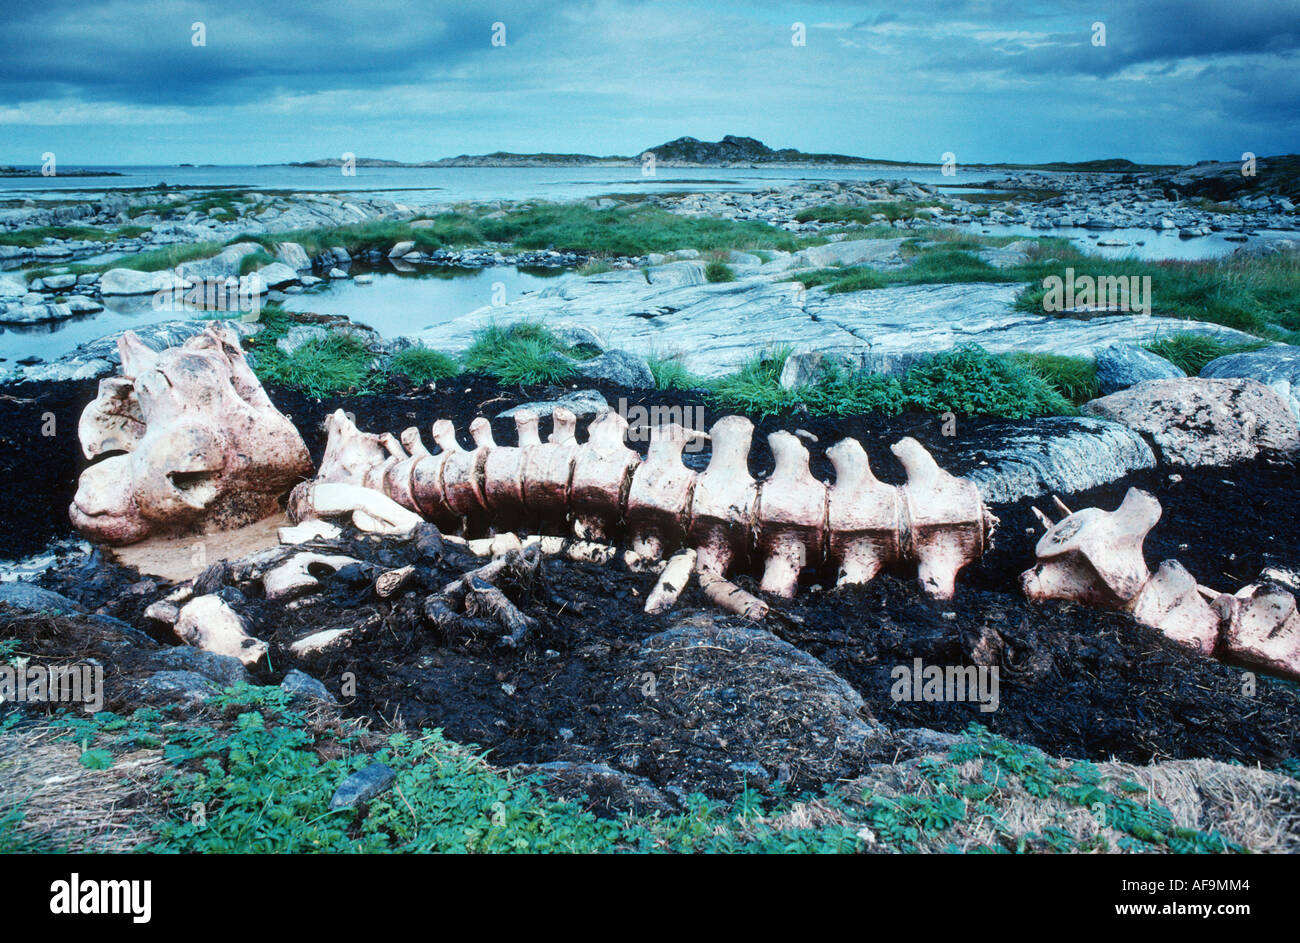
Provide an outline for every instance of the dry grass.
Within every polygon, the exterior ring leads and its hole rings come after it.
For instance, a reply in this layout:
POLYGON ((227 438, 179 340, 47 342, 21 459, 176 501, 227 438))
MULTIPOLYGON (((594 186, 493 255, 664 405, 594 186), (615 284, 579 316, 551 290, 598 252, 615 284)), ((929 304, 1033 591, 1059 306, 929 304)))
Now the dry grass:
POLYGON ((80 761, 82 751, 78 745, 55 739, 68 731, 35 724, 0 733, 0 815, 20 806, 26 815, 16 831, 20 837, 56 850, 75 852, 126 852, 150 840, 146 806, 164 764, 161 750, 143 750, 116 756, 112 767, 104 771, 85 767, 80 761))

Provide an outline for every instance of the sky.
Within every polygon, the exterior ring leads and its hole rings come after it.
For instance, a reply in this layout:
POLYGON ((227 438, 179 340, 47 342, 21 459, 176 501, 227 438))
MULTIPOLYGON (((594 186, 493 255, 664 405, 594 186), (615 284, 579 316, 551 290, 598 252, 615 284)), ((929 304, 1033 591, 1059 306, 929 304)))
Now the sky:
POLYGON ((1168 164, 1300 151, 1300 0, 1163 0, 1036 3, 1031 0, 908 0, 889 2, 731 2, 727 0, 470 0, 466 2, 383 0, 208 0, 0 0, 0 164, 35 165, 50 151, 62 169, 79 165, 282 162, 344 155, 419 160, 499 150, 634 154, 683 134, 713 141, 728 133, 755 137, 771 146, 938 163, 950 152, 958 162, 1080 160, 1113 157, 1168 164))

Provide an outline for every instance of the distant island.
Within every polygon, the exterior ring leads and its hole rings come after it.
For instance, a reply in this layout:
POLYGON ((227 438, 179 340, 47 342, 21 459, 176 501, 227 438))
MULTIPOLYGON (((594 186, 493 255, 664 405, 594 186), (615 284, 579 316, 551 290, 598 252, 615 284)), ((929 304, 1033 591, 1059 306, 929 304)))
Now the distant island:
MULTIPOLYGON (((122 173, 110 171, 74 168, 67 170, 61 170, 50 176, 61 177, 112 177, 123 176, 122 173)), ((0 166, 0 177, 38 177, 47 176, 42 173, 40 168, 20 168, 12 166, 0 166)))
MULTIPOLYGON (((937 168, 942 164, 873 158, 831 153, 811 153, 792 148, 775 149, 754 138, 729 134, 714 143, 685 136, 645 149, 636 155, 596 155, 581 153, 537 153, 525 154, 501 151, 477 155, 466 155, 416 162, 366 157, 355 158, 355 167, 366 168, 531 167, 640 166, 645 154, 653 154, 657 166, 686 168, 771 166, 775 167, 828 166, 937 168)), ((1127 173, 1174 169, 1174 165, 1146 165, 1119 158, 1075 162, 1060 161, 1037 164, 1005 163, 963 164, 965 169, 1061 171, 1127 173)), ((343 165, 341 158, 324 158, 310 161, 292 162, 287 166, 333 168, 343 165)))

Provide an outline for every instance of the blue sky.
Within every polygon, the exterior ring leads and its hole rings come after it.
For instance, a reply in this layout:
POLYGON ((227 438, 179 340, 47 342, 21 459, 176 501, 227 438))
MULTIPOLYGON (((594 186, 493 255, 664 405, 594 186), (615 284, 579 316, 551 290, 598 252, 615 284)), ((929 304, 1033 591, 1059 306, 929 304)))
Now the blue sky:
POLYGON ((1144 161, 1181 162, 1300 151, 1300 0, 1153 0, 1121 3, 988 0, 808 3, 575 0, 404 3, 400 0, 325 0, 315 3, 169 0, 0 0, 0 163, 35 165, 51 150, 63 168, 83 164, 256 163, 354 154, 415 160, 494 150, 631 153, 684 134, 711 141, 727 133, 755 136, 772 146, 936 162, 948 151, 960 161, 1083 159, 1118 156, 1144 161), (207 45, 194 46, 192 24, 204 23, 207 45), (493 23, 505 25, 505 46, 492 45, 493 23), (806 45, 792 44, 796 22, 805 26, 806 45), (1096 22, 1105 26, 1105 46, 1093 44, 1096 22))

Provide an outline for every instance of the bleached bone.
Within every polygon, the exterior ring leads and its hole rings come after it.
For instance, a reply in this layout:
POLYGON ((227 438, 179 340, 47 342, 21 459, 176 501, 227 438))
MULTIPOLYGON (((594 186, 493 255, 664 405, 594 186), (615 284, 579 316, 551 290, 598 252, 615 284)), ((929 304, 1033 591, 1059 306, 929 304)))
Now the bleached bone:
POLYGON ((1276 583, 1246 585, 1234 595, 1221 594, 1213 605, 1222 619, 1220 633, 1220 653, 1226 660, 1300 681, 1300 617, 1295 596, 1276 583))
POLYGON ((768 436, 769 446, 775 458, 775 467, 771 476, 763 482, 759 493, 757 514, 758 551, 765 559, 761 589, 790 599, 795 595, 799 574, 809 559, 819 559, 826 512, 826 487, 810 475, 808 451, 794 434, 781 431, 768 436))
POLYGON ((998 520, 987 510, 974 483, 954 476, 943 470, 917 440, 908 437, 890 447, 904 467, 908 480, 900 492, 905 510, 911 555, 917 560, 919 582, 932 596, 948 600, 954 594, 956 575, 968 563, 982 556, 998 520))
POLYGON ((197 596, 181 608, 174 628, 178 637, 186 643, 203 650, 235 657, 247 666, 256 665, 266 657, 268 647, 266 643, 249 635, 246 621, 217 595, 197 596))
POLYGON ((656 584, 647 598, 644 608, 645 613, 656 614, 671 609, 687 586, 696 563, 696 551, 689 549, 678 552, 672 557, 662 571, 656 584))
POLYGON ((1065 599, 1101 608, 1124 609, 1130 606, 1151 577, 1142 550, 1145 537, 1161 517, 1161 507, 1153 496, 1136 488, 1130 488, 1119 508, 1112 512, 1090 507, 1073 513, 1050 527, 1036 546, 1037 566, 1023 573, 1021 579, 1025 594, 1032 599, 1065 599))
POLYGON ((1050 527, 1037 546, 1038 564, 1021 575, 1026 594, 1033 599, 1063 599, 1103 608, 1132 612, 1134 618, 1185 646, 1220 659, 1300 680, 1300 621, 1294 596, 1275 583, 1245 586, 1234 595, 1222 594, 1199 584, 1178 561, 1164 561, 1152 576, 1142 556, 1143 540, 1161 516, 1161 507, 1155 497, 1131 487, 1116 512, 1090 508, 1071 513, 1057 498, 1057 508, 1067 515, 1055 525, 1041 510, 1037 513, 1050 527))
POLYGON ((263 574, 262 581, 266 597, 270 599, 287 599, 319 588, 318 574, 331 573, 346 565, 360 562, 354 558, 345 555, 323 554, 304 552, 295 554, 263 574))
POLYGON ((359 529, 372 533, 395 535, 407 534, 424 521, 419 515, 403 507, 384 493, 365 486, 332 482, 307 482, 296 487, 290 495, 288 513, 291 521, 295 523, 314 518, 346 514, 351 514, 353 522, 359 529))
MULTIPOLYGON (((586 443, 578 444, 573 414, 558 408, 546 443, 541 440, 536 414, 516 413, 517 445, 496 444, 486 420, 476 419, 470 430, 476 448, 463 450, 449 422, 434 423, 435 453, 424 449, 413 429, 403 433, 400 453, 381 437, 354 443, 361 434, 340 424, 330 432, 351 442, 327 451, 319 480, 330 483, 379 484, 386 495, 449 531, 495 528, 497 537, 460 541, 475 554, 493 554, 541 540, 559 541, 545 553, 573 553, 580 544, 558 538, 567 528, 604 558, 613 557, 612 543, 622 542, 624 562, 633 570, 662 569, 664 558, 686 547, 696 551, 695 571, 712 576, 709 592, 729 600, 739 588, 716 582, 761 557, 764 590, 793 596, 802 567, 834 563, 843 583, 866 582, 884 567, 915 562, 924 590, 943 599, 953 595, 957 573, 987 549, 996 523, 972 483, 944 472, 918 442, 907 438, 893 447, 908 475, 907 484, 893 488, 875 480, 859 443, 847 439, 829 452, 837 478, 831 489, 810 474, 808 451, 795 436, 779 431, 768 438, 777 466, 761 485, 752 478, 747 463, 754 426, 737 415, 719 419, 707 437, 713 449, 707 469, 698 475, 682 462, 682 451, 692 434, 676 423, 654 429, 644 461, 625 445, 626 421, 607 411, 590 424, 586 443), (510 543, 501 532, 532 530, 547 536, 510 543), (360 468, 355 456, 369 450, 374 467, 360 468)), ((750 615, 760 608, 748 593, 738 607, 750 615)))
POLYGON ((69 514, 73 525, 93 540, 123 545, 148 537, 188 536, 241 527, 277 513, 281 496, 312 471, 307 449, 293 424, 275 409, 246 362, 236 333, 215 323, 182 345, 155 353, 128 330, 118 340, 123 375, 101 381, 98 397, 83 410, 77 431, 87 459, 98 459, 82 472, 69 514))

